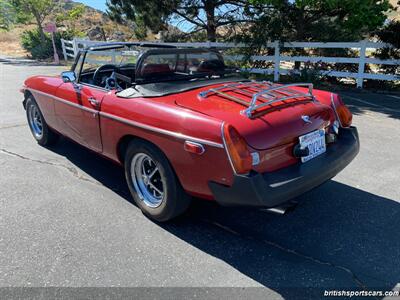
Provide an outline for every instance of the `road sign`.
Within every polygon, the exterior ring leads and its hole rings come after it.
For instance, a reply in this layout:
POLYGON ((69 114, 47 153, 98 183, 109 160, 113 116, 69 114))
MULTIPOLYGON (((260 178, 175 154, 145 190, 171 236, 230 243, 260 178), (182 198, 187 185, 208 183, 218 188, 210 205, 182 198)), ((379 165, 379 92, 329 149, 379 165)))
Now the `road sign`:
POLYGON ((54 60, 56 64, 59 64, 59 57, 57 53, 57 50, 55 45, 54 34, 56 31, 56 27, 55 23, 50 23, 52 22, 45 24, 44 31, 50 33, 51 33, 52 42, 54 54, 54 60))
POLYGON ((55 23, 50 23, 52 22, 48 23, 47 23, 44 28, 44 31, 47 32, 52 33, 56 32, 56 27, 55 23))

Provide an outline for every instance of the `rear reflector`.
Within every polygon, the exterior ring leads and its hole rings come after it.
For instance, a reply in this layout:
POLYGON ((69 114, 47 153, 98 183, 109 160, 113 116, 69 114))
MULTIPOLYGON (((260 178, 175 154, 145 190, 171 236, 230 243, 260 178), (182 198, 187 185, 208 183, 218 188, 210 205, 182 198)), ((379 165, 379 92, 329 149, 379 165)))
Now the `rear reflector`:
POLYGON ((201 144, 189 141, 185 141, 184 145, 184 149, 185 151, 199 155, 202 155, 205 151, 205 149, 203 145, 201 144))

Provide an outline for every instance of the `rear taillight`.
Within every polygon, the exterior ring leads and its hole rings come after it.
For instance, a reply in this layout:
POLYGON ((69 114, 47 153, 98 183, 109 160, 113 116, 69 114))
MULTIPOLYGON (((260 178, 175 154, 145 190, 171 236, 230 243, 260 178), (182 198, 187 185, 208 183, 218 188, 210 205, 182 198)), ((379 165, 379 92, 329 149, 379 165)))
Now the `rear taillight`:
POLYGON ((247 147, 247 145, 244 139, 233 126, 224 123, 223 132, 226 147, 233 167, 236 173, 241 174, 245 174, 249 173, 252 167, 252 158, 250 153, 247 147))
POLYGON ((350 111, 345 105, 340 105, 342 106, 337 107, 337 113, 341 123, 342 127, 349 127, 352 123, 352 115, 350 111))
POLYGON ((336 98, 337 101, 333 103, 334 108, 336 112, 338 119, 339 117, 340 125, 343 127, 349 127, 352 123, 352 114, 346 105, 344 104, 339 95, 336 98))

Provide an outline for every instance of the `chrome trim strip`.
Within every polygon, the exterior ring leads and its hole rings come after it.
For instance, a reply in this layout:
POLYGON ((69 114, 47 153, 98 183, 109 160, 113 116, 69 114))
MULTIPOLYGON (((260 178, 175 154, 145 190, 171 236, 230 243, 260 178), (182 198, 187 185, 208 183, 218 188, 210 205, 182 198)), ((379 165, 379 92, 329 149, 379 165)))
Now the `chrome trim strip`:
POLYGON ((174 132, 156 127, 149 125, 144 124, 130 120, 120 117, 104 112, 100 112, 100 116, 124 123, 124 124, 140 128, 167 135, 180 139, 182 139, 203 144, 219 148, 225 148, 222 144, 190 136, 179 133, 174 132))
POLYGON ((221 127, 221 135, 223 142, 223 146, 225 149, 229 161, 233 171, 235 175, 239 175, 238 174, 236 171, 232 160, 230 154, 226 145, 226 140, 224 134, 224 128, 225 122, 222 122, 221 127))
POLYGON ((237 173, 230 155, 228 149, 226 145, 226 142, 224 134, 224 127, 225 123, 224 121, 221 125, 221 135, 223 142, 223 147, 225 150, 229 160, 231 166, 233 171, 234 175, 242 177, 247 177, 248 173, 246 174, 241 174, 237 173))
POLYGON ((99 114, 100 116, 124 123, 124 124, 140 128, 167 135, 177 138, 199 143, 219 148, 224 148, 223 144, 210 141, 174 132, 156 127, 149 125, 144 124, 113 115, 108 113, 103 112, 88 108, 55 96, 35 89, 27 88, 27 89, 42 95, 50 97, 65 104, 93 113, 99 114))
POLYGON ((29 90, 33 92, 33 93, 37 93, 44 96, 50 97, 57 101, 61 102, 67 105, 69 105, 73 107, 78 108, 91 113, 95 113, 97 114, 100 112, 97 110, 93 109, 77 104, 66 100, 50 94, 34 89, 30 88, 27 88, 27 90, 29 90))
POLYGON ((340 127, 343 127, 340 119, 337 112, 335 103, 334 102, 334 96, 332 92, 331 94, 331 105, 334 111, 336 118, 336 119, 339 123, 340 127))

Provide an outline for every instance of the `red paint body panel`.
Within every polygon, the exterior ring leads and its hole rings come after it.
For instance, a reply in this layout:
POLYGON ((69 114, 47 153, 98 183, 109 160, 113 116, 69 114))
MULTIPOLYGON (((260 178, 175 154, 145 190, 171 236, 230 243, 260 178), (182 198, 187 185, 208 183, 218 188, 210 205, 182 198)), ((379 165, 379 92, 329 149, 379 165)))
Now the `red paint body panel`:
POLYGON ((60 101, 55 101, 55 114, 57 118, 57 130, 77 142, 95 151, 102 152, 102 146, 99 122, 99 111, 102 99, 107 93, 106 91, 81 85, 81 89, 77 91, 75 86, 70 83, 63 83, 58 88, 55 96, 77 105, 78 106, 72 106, 60 101), (99 104, 99 106, 92 105, 88 100, 90 98, 94 98, 99 104), (88 110, 81 109, 80 107, 96 110, 98 112, 92 112, 88 110))
POLYGON ((272 171, 289 165, 299 161, 292 155, 293 147, 299 136, 316 129, 328 127, 335 117, 330 105, 330 93, 315 90, 314 94, 320 103, 305 101, 294 103, 289 102, 285 107, 277 105, 271 111, 260 118, 251 120, 240 114, 243 106, 218 96, 211 96, 206 99, 199 98, 199 92, 214 87, 209 86, 180 93, 156 98, 121 98, 116 96, 114 91, 108 91, 81 84, 79 90, 71 83, 65 83, 58 77, 31 77, 25 83, 26 89, 33 94, 49 126, 77 142, 115 161, 121 162, 118 151, 119 143, 127 136, 140 137, 158 146, 166 156, 176 173, 184 189, 190 194, 212 200, 212 195, 208 185, 209 180, 228 185, 232 185, 233 171, 223 144, 221 128, 224 121, 233 125, 246 140, 250 151, 259 151, 261 162, 253 169, 260 172, 272 171), (201 156, 184 150, 184 143, 187 140, 201 143, 206 150, 201 156), (299 119, 302 114, 310 115, 313 124, 305 124, 299 119), (97 99, 100 105, 96 108, 87 100, 91 97, 97 99))
MULTIPOLYGON (((198 96, 199 92, 212 88, 208 87, 176 95, 177 103, 181 106, 189 108, 197 111, 201 111, 206 114, 222 120, 234 126, 246 140, 250 147, 260 150, 267 149, 294 142, 298 137, 314 130, 328 126, 335 118, 334 112, 330 106, 323 103, 313 102, 308 99, 301 101, 296 99, 286 101, 284 106, 280 103, 273 104, 267 113, 258 118, 251 119, 240 113, 244 108, 244 106, 217 95, 212 95, 205 98, 198 96), (309 115, 313 124, 304 123, 301 118, 302 115, 309 115)), ((249 98, 242 97, 242 100, 249 101, 249 98)), ((318 100, 319 94, 317 90, 315 95, 318 100)), ((228 95, 233 93, 226 92, 228 95)), ((303 88, 302 92, 306 92, 303 88)))
POLYGON ((48 124, 54 129, 57 122, 54 110, 54 101, 47 95, 55 95, 58 88, 62 83, 61 79, 56 77, 34 76, 25 81, 25 86, 29 88, 32 92, 43 114, 45 114, 45 119, 48 124), (35 91, 40 91, 46 94, 39 93, 35 91))
MULTIPOLYGON (((201 156, 184 151, 184 141, 192 139, 180 138, 122 123, 101 115, 101 127, 103 142, 103 154, 117 161, 117 146, 120 140, 127 135, 138 136, 155 144, 163 151, 172 165, 184 189, 190 193, 199 196, 211 197, 211 193, 208 187, 208 181, 212 180, 229 185, 232 179, 233 173, 224 149, 204 144, 205 153, 201 156)), ((159 128, 185 136, 190 136, 221 144, 221 122, 198 113, 168 105, 157 100, 163 98, 149 99, 125 99, 110 95, 103 99, 101 110, 105 113, 117 116, 125 120, 129 120, 150 126, 159 128)))

